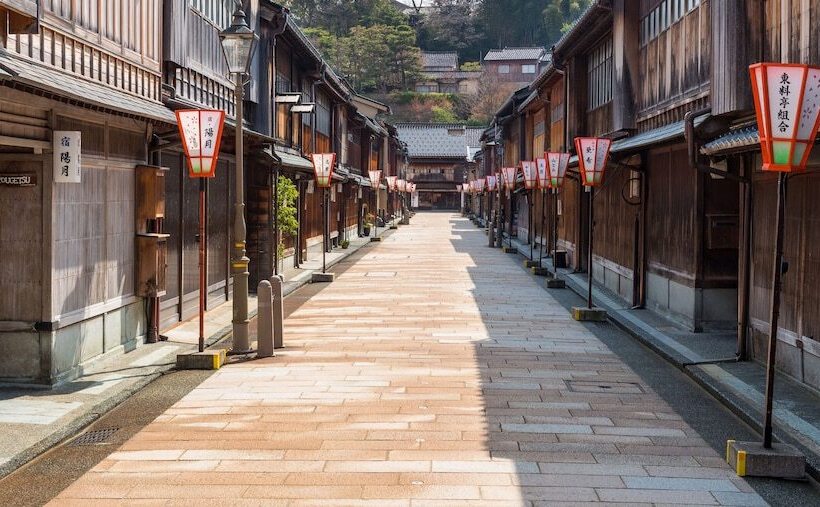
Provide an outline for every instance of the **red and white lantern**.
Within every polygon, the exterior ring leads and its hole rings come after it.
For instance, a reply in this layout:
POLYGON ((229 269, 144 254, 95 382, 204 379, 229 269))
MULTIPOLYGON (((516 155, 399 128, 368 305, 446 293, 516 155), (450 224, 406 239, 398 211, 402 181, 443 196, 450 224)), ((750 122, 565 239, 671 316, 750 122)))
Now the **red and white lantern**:
POLYGON ((545 190, 549 188, 549 180, 548 175, 549 173, 546 158, 537 158, 536 161, 537 178, 538 188, 542 190, 545 190))
POLYGON ((509 191, 513 190, 515 186, 517 174, 517 167, 502 167, 502 172, 505 188, 509 191))
POLYGON ((532 190, 537 188, 538 179, 537 166, 536 161, 522 161, 521 164, 524 177, 525 188, 528 190, 532 190))
POLYGON ((798 64, 774 63, 760 63, 750 66, 750 70, 763 162, 762 170, 767 171, 790 172, 804 172, 820 123, 820 68, 798 64))
POLYGON ((397 188, 397 177, 395 176, 387 176, 385 177, 387 184, 388 190, 396 192, 397 188))
POLYGON ((225 112, 221 110, 178 110, 176 114, 177 122, 184 149, 188 159, 189 177, 196 178, 214 178, 216 169, 224 124, 225 112))
POLYGON ((377 188, 378 188, 381 180, 382 171, 380 170, 372 170, 368 172, 369 177, 372 187, 377 188))
POLYGON ((566 174, 570 157, 569 153, 551 152, 546 152, 545 155, 547 161, 549 176, 548 188, 556 190, 561 188, 566 174))
POLYGON ((577 152, 579 159, 579 164, 583 186, 596 187, 602 184, 609 156, 612 140, 604 138, 597 138, 575 137, 575 143, 577 152))
POLYGON ((317 186, 321 188, 330 188, 332 177, 336 159, 336 153, 319 153, 317 154, 311 154, 312 157, 316 180, 317 186))
POLYGON ((486 182, 485 178, 480 178, 476 180, 477 182, 478 192, 482 192, 485 190, 486 186, 486 182))
POLYGON ((487 175, 486 178, 487 190, 490 191, 496 191, 497 177, 493 175, 487 175))
POLYGON ((398 179, 396 182, 396 186, 400 193, 401 192, 406 192, 406 180, 402 179, 398 179))

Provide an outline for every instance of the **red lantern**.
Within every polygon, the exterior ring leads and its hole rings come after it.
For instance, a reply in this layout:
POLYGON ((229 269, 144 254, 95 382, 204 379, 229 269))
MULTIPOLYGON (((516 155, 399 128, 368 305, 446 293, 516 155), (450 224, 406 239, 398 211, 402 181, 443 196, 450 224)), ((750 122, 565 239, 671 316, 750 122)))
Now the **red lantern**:
POLYGON ((552 189, 558 189, 562 187, 566 173, 570 157, 569 153, 551 152, 546 152, 545 155, 547 162, 549 173, 549 182, 548 187, 552 189))
POLYGON ((537 165, 535 161, 521 161, 524 178, 525 188, 528 190, 532 190, 536 188, 538 180, 537 165))
POLYGON ((377 188, 378 188, 379 184, 380 184, 382 171, 380 170, 370 170, 372 171, 368 171, 372 187, 377 188))
POLYGON ((578 156, 582 179, 582 185, 589 187, 596 187, 602 184, 611 146, 611 140, 604 138, 591 138, 575 137, 575 143, 578 156))
POLYGON ((487 190, 490 191, 496 191, 497 177, 493 175, 487 175, 486 178, 487 190))
POLYGON ((546 158, 536 158, 537 183, 537 187, 542 190, 550 189, 549 188, 548 167, 546 158))
POLYGON ((763 162, 763 171, 794 172, 804 172, 810 152, 820 125, 820 68, 798 64, 772 63, 760 63, 750 66, 750 70, 763 162))
POLYGON ((335 165, 336 157, 336 153, 320 153, 316 154, 312 154, 312 158, 313 162, 317 186, 321 188, 329 188, 331 184, 332 176, 335 165))
POLYGON ((392 191, 396 191, 396 187, 397 177, 395 176, 386 176, 386 180, 388 188, 388 190, 392 191))
POLYGON ((517 167, 502 167, 502 173, 505 186, 508 191, 513 190, 515 186, 517 174, 517 167))
POLYGON ((188 159, 189 177, 196 178, 213 178, 215 174, 224 123, 225 112, 221 110, 180 110, 175 113, 182 143, 188 159))

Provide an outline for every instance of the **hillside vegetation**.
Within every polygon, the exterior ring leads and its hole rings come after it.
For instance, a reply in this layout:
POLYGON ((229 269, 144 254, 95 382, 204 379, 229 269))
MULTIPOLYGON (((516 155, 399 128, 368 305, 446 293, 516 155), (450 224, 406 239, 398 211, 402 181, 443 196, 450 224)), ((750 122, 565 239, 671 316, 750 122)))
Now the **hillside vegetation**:
POLYGON ((290 0, 285 2, 298 22, 338 73, 344 77, 360 92, 377 95, 393 107, 396 119, 415 121, 454 121, 481 124, 509 93, 509 89, 490 83, 481 83, 478 96, 467 97, 444 94, 425 95, 413 93, 413 86, 420 76, 419 56, 422 51, 456 51, 465 69, 477 70, 482 56, 488 49, 510 46, 551 46, 586 7, 590 0, 407 0, 405 5, 395 0, 290 0))

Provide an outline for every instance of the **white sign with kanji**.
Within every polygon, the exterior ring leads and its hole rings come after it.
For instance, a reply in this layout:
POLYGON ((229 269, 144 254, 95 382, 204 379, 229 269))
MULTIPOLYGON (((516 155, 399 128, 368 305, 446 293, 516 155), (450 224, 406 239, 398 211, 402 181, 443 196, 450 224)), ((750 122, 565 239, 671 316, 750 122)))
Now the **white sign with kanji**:
POLYGON ((53 131, 53 174, 55 183, 81 183, 81 131, 53 131))

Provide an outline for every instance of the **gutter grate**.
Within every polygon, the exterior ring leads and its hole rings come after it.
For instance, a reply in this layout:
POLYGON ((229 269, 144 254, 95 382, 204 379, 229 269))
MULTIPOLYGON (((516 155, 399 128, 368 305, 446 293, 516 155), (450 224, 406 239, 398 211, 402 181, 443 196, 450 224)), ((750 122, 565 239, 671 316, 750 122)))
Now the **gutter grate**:
POLYGON ((79 436, 72 441, 70 445, 73 446, 82 446, 89 445, 108 444, 107 440, 121 428, 104 428, 104 429, 89 431, 79 436))

